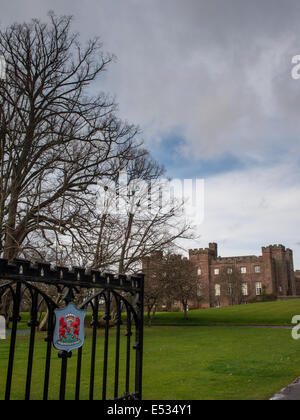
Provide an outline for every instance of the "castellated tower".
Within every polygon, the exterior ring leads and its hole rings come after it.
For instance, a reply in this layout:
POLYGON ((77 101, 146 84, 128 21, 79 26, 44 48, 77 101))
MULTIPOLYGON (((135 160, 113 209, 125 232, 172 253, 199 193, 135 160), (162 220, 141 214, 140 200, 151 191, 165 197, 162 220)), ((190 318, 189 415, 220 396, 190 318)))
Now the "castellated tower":
POLYGON ((162 261, 163 257, 163 252, 161 251, 156 251, 152 253, 151 256, 145 257, 142 260, 142 270, 145 274, 146 273, 149 271, 151 263, 158 263, 162 261))
POLYGON ((197 268, 199 277, 201 276, 201 295, 203 302, 203 307, 210 307, 214 306, 214 285, 212 280, 211 269, 214 260, 216 260, 218 256, 217 245, 216 243, 210 243, 208 248, 193 249, 189 250, 189 259, 194 262, 194 263, 197 268))
POLYGON ((273 293, 277 295, 290 296, 296 295, 296 288, 294 275, 293 258, 293 254, 292 250, 286 248, 282 245, 271 245, 266 247, 262 247, 262 254, 266 269, 265 274, 265 284, 267 293, 273 293))

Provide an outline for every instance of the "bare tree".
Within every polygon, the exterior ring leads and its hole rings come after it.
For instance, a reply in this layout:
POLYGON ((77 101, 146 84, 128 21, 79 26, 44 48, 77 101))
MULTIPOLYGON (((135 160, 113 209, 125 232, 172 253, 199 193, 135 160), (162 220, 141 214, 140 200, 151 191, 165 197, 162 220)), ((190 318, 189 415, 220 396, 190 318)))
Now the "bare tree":
POLYGON ((168 283, 168 287, 169 295, 172 297, 173 301, 181 302, 183 308, 184 314, 184 319, 187 319, 187 314, 189 302, 194 302, 198 300, 198 294, 199 288, 198 279, 194 263, 180 255, 170 254, 167 258, 165 266, 167 275, 168 283))
POLYGON ((0 52, 6 59, 6 79, 0 81, 0 256, 12 260, 20 255, 30 259, 48 260, 59 265, 82 265, 106 270, 112 268, 120 273, 137 272, 141 267, 141 259, 155 251, 165 249, 177 239, 191 237, 190 225, 182 215, 182 202, 172 202, 170 206, 163 207, 160 200, 162 168, 153 160, 137 139, 139 131, 137 127, 121 121, 118 117, 116 103, 107 95, 101 92, 93 97, 90 93, 112 60, 113 56, 102 53, 102 45, 98 39, 90 40, 84 48, 80 43, 78 34, 71 33, 71 17, 49 15, 49 22, 45 24, 37 20, 19 25, 15 24, 0 32, 0 52), (123 214, 98 211, 96 206, 99 195, 99 181, 103 188, 104 203, 111 190, 103 184, 108 181, 116 183, 118 200, 125 203, 123 214), (124 185, 120 185, 119 174, 124 170, 128 171, 128 179, 124 185), (136 184, 136 178, 145 182, 142 186, 136 184), (154 198, 149 201, 149 191, 154 198))
POLYGON ((152 322, 154 317, 158 306, 164 303, 169 294, 166 272, 165 261, 163 256, 163 252, 158 251, 154 253, 149 257, 143 258, 143 271, 145 275, 145 307, 147 311, 147 319, 149 328, 152 324, 152 322))
POLYGON ((165 250, 179 238, 189 238, 193 236, 191 228, 182 211, 184 203, 174 200, 162 204, 161 200, 162 176, 164 172, 163 168, 145 151, 142 155, 141 150, 134 160, 127 161, 125 177, 121 182, 120 177, 113 180, 108 178, 100 180, 98 194, 98 212, 91 212, 90 216, 93 227, 90 231, 88 243, 84 250, 80 248, 76 250, 77 254, 86 255, 86 264, 104 271, 109 269, 121 273, 135 273, 141 270, 141 260, 156 251, 165 250))
POLYGON ((116 115, 116 104, 104 93, 91 97, 88 88, 106 69, 113 56, 102 54, 102 46, 98 39, 91 40, 84 48, 80 45, 77 34, 70 33, 71 18, 49 15, 50 23, 44 24, 35 19, 30 24, 14 25, 0 32, 0 51, 4 56, 7 64, 5 81, 1 81, 0 90, 0 255, 10 260, 21 254, 45 258, 44 245, 53 249, 65 234, 72 238, 73 243, 84 247, 86 235, 90 228, 88 215, 94 203, 95 193, 93 187, 102 176, 113 176, 120 167, 131 158, 135 146, 136 127, 121 122, 116 115))

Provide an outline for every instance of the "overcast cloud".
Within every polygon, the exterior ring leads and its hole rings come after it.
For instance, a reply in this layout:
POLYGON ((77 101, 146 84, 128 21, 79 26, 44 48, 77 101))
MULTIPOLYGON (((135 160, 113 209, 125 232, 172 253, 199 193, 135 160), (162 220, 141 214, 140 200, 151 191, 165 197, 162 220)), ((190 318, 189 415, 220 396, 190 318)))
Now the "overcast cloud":
POLYGON ((104 44, 104 49, 116 55, 117 59, 99 85, 99 89, 114 93, 119 104, 121 116, 141 126, 144 140, 157 159, 164 163, 173 177, 206 177, 206 210, 205 221, 198 231, 202 236, 194 246, 206 246, 208 241, 220 242, 222 255, 259 253, 262 245, 281 242, 295 251, 295 267, 300 268, 299 224, 300 184, 299 171, 300 145, 300 81, 291 79, 292 56, 300 53, 300 2, 292 0, 218 0, 88 0, 84 2, 76 0, 13 0, 6 2, 2 0, 0 21, 2 26, 34 17, 46 18, 47 11, 52 9, 58 14, 74 14, 74 28, 80 32, 83 40, 96 35, 100 36, 104 44))

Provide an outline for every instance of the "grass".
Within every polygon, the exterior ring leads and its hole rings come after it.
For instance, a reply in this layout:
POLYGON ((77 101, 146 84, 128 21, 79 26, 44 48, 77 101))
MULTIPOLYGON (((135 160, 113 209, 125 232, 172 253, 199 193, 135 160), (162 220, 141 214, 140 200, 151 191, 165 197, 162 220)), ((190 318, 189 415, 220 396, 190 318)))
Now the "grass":
MULTIPOLYGON (((192 310, 188 312, 188 319, 184 321, 183 312, 160 312, 156 314, 153 321, 153 325, 162 326, 162 325, 173 326, 196 325, 201 326, 220 325, 218 326, 247 325, 255 325, 259 326, 263 325, 276 326, 290 326, 293 315, 300 315, 300 299, 290 299, 292 300, 270 302, 215 308, 196 310, 192 310)), ((20 329, 28 329, 29 313, 21 313, 22 320, 19 324, 20 329)), ((86 315, 86 324, 88 325, 91 320, 91 312, 86 315)), ((145 317, 145 324, 147 325, 146 315, 145 317)))
POLYGON ((234 306, 196 310, 189 311, 187 320, 184 320, 182 312, 176 312, 172 313, 164 312, 157 313, 153 321, 153 325, 221 325, 253 325, 286 326, 291 325, 292 316, 300 314, 300 299, 291 299, 293 300, 280 301, 234 306))
POLYGON ((156 327, 146 334, 145 347, 145 398, 194 399, 266 399, 296 378, 300 373, 300 369, 298 365, 300 357, 300 348, 299 343, 292 340, 290 332, 286 330, 227 328, 178 328, 156 327))
MULTIPOLYGON (((300 375, 300 342, 293 340, 289 329, 265 329, 231 328, 232 325, 268 325, 289 326, 294 315, 300 314, 300 300, 290 300, 229 307, 190 311, 185 321, 182 313, 158 313, 154 320, 154 326, 150 328, 145 327, 144 358, 144 399, 183 400, 224 399, 268 399, 276 392, 300 375), (215 328, 188 328, 196 325, 215 326, 215 328), (217 328, 225 325, 229 328, 217 328)), ((17 337, 12 399, 24 399, 28 351, 29 331, 25 331, 17 337)), ((42 399, 46 346, 43 333, 37 333, 32 380, 32 399, 42 399)), ((89 386, 91 343, 91 329, 86 329, 87 336, 83 351, 81 399, 89 399, 89 386)), ((95 398, 101 398, 104 332, 99 329, 97 343, 95 391, 95 398)), ((57 353, 54 349, 52 353, 49 399, 58 399, 61 361, 57 358, 57 353)), ((10 340, 0 341, 0 399, 3 398, 10 340)), ((115 333, 113 328, 111 332, 108 371, 108 398, 113 398, 115 355, 115 333)), ((76 350, 68 363, 67 399, 73 399, 76 373, 76 350)), ((120 364, 120 394, 125 388, 126 339, 123 331, 121 343, 120 364)), ((25 329, 29 314, 24 313, 19 328, 25 329)), ((131 390, 134 390, 134 366, 132 362, 131 371, 131 390)))
MULTIPOLYGON (((144 399, 198 400, 207 399, 248 399, 253 400, 266 399, 300 375, 300 342, 292 340, 290 330, 279 329, 211 328, 152 327, 145 329, 144 356, 144 399)), ((16 351, 16 360, 13 381, 13 399, 24 399, 28 346, 28 336, 18 336, 16 351)), ((42 396, 45 349, 42 333, 37 335, 33 372, 32 399, 40 399, 42 396)), ((89 385, 91 338, 89 330, 83 350, 83 369, 81 391, 81 399, 88 399, 89 385)), ((60 362, 57 357, 57 352, 53 350, 50 384, 50 399, 57 399, 58 395, 60 375, 60 362)), ((99 331, 97 343, 97 352, 95 396, 100 397, 103 351, 103 331, 99 331)), ((9 345, 9 340, 0 341, 0 398, 3 398, 9 345)), ((112 397, 114 372, 115 346, 114 331, 112 329, 110 343, 108 397, 112 397)), ((74 387, 76 371, 76 351, 68 364, 68 375, 67 398, 74 399, 74 387)), ((124 377, 125 359, 125 337, 122 337, 121 352, 121 376, 124 377)), ((124 390, 124 380, 120 385, 120 391, 124 390)))

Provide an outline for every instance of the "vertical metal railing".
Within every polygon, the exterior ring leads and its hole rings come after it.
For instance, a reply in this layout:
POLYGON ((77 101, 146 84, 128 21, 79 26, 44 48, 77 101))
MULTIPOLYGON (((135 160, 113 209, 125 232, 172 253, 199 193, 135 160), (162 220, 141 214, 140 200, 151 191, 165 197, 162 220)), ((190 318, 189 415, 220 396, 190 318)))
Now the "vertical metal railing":
POLYGON ((38 327, 37 318, 38 295, 38 293, 35 289, 33 292, 30 290, 32 304, 31 309, 31 315, 30 322, 27 324, 30 328, 30 339, 28 359, 27 366, 26 389, 25 394, 25 400, 30 400, 31 381, 32 377, 33 360, 34 352, 35 338, 36 328, 38 327))
POLYGON ((7 374, 6 387, 5 396, 5 400, 10 400, 12 380, 14 360, 15 349, 17 332, 17 325, 19 321, 20 302, 21 292, 21 284, 22 283, 18 282, 16 288, 15 294, 12 289, 13 306, 12 327, 10 345, 8 365, 7 374))
POLYGON ((144 325, 144 281, 140 281, 140 291, 138 294, 138 298, 137 305, 138 309, 137 314, 137 320, 138 324, 136 328, 137 332, 137 340, 136 369, 136 387, 137 397, 140 401, 142 398, 142 388, 143 366, 143 345, 144 337, 143 339, 144 325))
POLYGON ((119 375, 120 355, 120 341, 121 321, 121 305, 120 298, 116 296, 115 298, 116 306, 116 335, 115 366, 115 379, 114 394, 114 398, 117 398, 119 394, 119 375))
MULTIPOLYGON (((14 372, 18 374, 15 364, 15 356, 18 343, 18 327, 23 299, 26 293, 26 299, 30 301, 29 336, 28 352, 26 359, 24 399, 28 400, 32 397, 33 391, 34 360, 36 351, 36 347, 38 320, 38 313, 41 303, 46 308, 48 316, 48 324, 45 340, 45 345, 42 395, 44 400, 48 400, 50 389, 52 400, 54 391, 51 387, 54 366, 57 370, 57 364, 52 358, 56 356, 61 359, 57 395, 60 400, 64 400, 71 395, 68 389, 68 379, 70 364, 74 370, 74 362, 69 362, 72 357, 72 352, 62 351, 58 352, 53 349, 53 337, 56 320, 54 311, 59 307, 47 294, 47 289, 45 285, 56 287, 60 292, 65 291, 62 306, 74 301, 76 295, 80 292, 92 290, 95 294, 81 304, 79 308, 91 311, 92 318, 90 352, 79 347, 75 364, 75 379, 72 385, 75 400, 79 400, 81 396, 81 387, 83 376, 86 384, 86 370, 83 370, 83 364, 90 358, 89 385, 88 396, 90 400, 101 398, 105 400, 109 398, 117 400, 126 399, 142 399, 143 351, 144 280, 142 274, 131 279, 124 276, 115 277, 101 274, 93 271, 93 275, 85 274, 83 269, 78 269, 71 271, 62 268, 52 269, 49 264, 39 264, 35 266, 26 261, 17 260, 14 265, 0 259, 0 279, 9 281, 5 284, 0 284, 0 302, 4 292, 9 292, 12 303, 12 307, 10 344, 8 351, 7 368, 4 399, 9 400, 14 396, 13 378, 14 372), (103 353, 101 358, 97 344, 100 337, 103 342, 103 353), (104 326, 103 337, 98 335, 98 330, 104 326), (101 390, 95 387, 97 377, 100 382, 101 390), (121 365, 121 345, 125 339, 123 353, 121 365), (100 307, 104 305, 104 315, 100 315, 100 307), (132 335, 135 330, 135 344, 132 343, 132 335), (131 376, 131 367, 135 369, 135 376, 131 376), (115 319, 111 319, 113 310, 115 319), (135 366, 131 365, 134 360, 135 366), (135 300, 136 305, 132 304, 135 300)), ((5 382, 5 377, 0 379, 5 382)))
POLYGON ((48 400, 49 389, 50 373, 51 362, 52 346, 53 335, 54 323, 54 308, 49 308, 48 311, 49 311, 48 320, 48 328, 47 335, 45 339, 45 341, 47 344, 45 366, 44 385, 43 400, 46 401, 48 400))
POLYGON ((93 329, 92 336, 92 340, 91 361, 90 383, 90 386, 89 399, 92 400, 94 399, 94 388, 95 376, 96 354, 97 332, 98 327, 99 297, 97 296, 92 303, 93 312, 92 315, 92 324, 91 324, 93 329))

